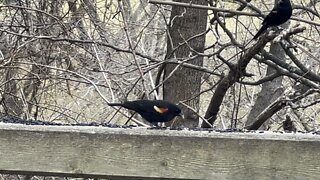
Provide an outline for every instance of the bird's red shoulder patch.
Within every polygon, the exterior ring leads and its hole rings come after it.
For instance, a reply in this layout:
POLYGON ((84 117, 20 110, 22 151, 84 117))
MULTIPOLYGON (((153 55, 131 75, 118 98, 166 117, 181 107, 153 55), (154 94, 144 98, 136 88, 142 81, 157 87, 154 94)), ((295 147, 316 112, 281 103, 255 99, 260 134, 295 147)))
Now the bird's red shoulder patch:
POLYGON ((169 109, 168 108, 158 107, 157 106, 153 106, 154 110, 159 113, 164 113, 168 111, 169 109))

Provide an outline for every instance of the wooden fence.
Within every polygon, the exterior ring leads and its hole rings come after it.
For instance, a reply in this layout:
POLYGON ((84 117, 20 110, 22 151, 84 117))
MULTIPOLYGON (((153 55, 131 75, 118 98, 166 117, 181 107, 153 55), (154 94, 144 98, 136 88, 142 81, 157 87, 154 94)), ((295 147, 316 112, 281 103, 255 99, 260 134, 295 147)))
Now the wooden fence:
POLYGON ((300 179, 320 179, 320 135, 287 133, 273 133, 269 132, 259 133, 228 133, 191 131, 185 130, 181 131, 169 130, 153 130, 142 128, 125 129, 119 128, 90 127, 54 126, 36 126, 0 123, 0 173, 41 175, 54 176, 89 177, 119 179, 207 179, 211 180, 218 179, 300 179))

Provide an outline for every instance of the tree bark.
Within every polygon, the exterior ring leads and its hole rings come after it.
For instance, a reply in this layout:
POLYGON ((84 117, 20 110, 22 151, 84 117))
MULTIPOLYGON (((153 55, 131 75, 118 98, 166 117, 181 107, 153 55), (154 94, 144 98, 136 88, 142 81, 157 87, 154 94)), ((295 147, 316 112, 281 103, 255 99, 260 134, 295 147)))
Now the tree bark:
MULTIPOLYGON (((192 49, 201 53, 204 51, 205 39, 205 34, 204 34, 187 42, 185 41, 194 36, 205 32, 207 23, 207 11, 205 10, 196 9, 173 6, 170 19, 169 30, 169 36, 167 42, 167 52, 166 57, 167 59, 172 58, 182 59, 187 58, 191 55, 195 55, 192 51, 192 49)), ((193 108, 197 112, 199 112, 199 96, 192 98, 196 93, 200 92, 202 72, 187 68, 180 68, 174 72, 174 73, 170 78, 169 76, 176 67, 178 65, 167 64, 164 71, 164 79, 168 78, 163 85, 163 99, 176 103, 182 100, 187 100, 186 104, 193 108)), ((197 113, 185 107, 182 107, 185 119, 183 121, 176 121, 173 126, 197 127, 199 125, 197 113)), ((187 62, 199 66, 203 66, 203 57, 199 57, 187 62)), ((202 5, 207 5, 207 0, 198 0, 193 2, 194 3, 202 5)), ((182 0, 179 2, 189 2, 189 0, 182 0)))
MULTIPOLYGON (((274 79, 270 81, 264 83, 260 92, 258 93, 257 98, 254 105, 251 110, 247 118, 246 125, 247 126, 255 122, 258 115, 274 101, 284 92, 282 85, 283 76, 274 79)), ((272 43, 270 49, 270 53, 282 60, 286 59, 285 58, 285 53, 280 44, 278 43, 272 43)), ((268 76, 274 73, 276 73, 276 70, 269 66, 268 66, 266 74, 266 76, 268 76)), ((259 128, 264 130, 267 129, 268 125, 268 121, 267 121, 259 128)))

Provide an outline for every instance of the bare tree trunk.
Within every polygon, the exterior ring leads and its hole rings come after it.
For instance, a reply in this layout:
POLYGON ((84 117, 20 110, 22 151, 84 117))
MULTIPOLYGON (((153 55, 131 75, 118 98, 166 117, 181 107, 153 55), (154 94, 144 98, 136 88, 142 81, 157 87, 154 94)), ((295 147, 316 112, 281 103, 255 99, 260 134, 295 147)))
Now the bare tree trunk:
MULTIPOLYGON (((175 48, 193 36, 206 32, 207 16, 207 11, 203 10, 173 6, 170 19, 169 30, 170 34, 167 41, 167 52, 166 59, 173 58, 181 59, 188 58, 192 53, 194 56, 190 47, 194 50, 201 53, 204 51, 205 39, 205 34, 191 40, 174 51, 175 48)), ((176 68, 177 65, 167 64, 164 71, 164 79, 169 78, 169 79, 165 81, 163 88, 163 93, 164 99, 176 103, 182 100, 189 100, 185 102, 197 112, 199 111, 199 96, 191 99, 189 99, 200 91, 202 72, 186 68, 180 68, 175 71, 173 75, 169 77, 170 73, 176 68)), ((185 107, 182 107, 185 117, 184 121, 177 121, 173 126, 178 126, 182 125, 186 127, 197 127, 199 123, 197 114, 193 111, 185 107)), ((196 65, 203 66, 203 57, 198 57, 188 62, 196 65)), ((196 0, 196 4, 206 5, 208 1, 202 0, 196 0)), ((180 2, 189 2, 189 0, 183 0, 180 2)))
MULTIPOLYGON (((284 91, 282 84, 283 78, 283 76, 279 76, 281 77, 276 78, 271 81, 264 83, 261 90, 258 94, 258 97, 247 118, 246 125, 247 126, 254 123, 259 114, 266 108, 281 95, 284 91)), ((270 47, 270 53, 282 60, 285 61, 285 52, 279 43, 272 43, 270 47)), ((276 70, 269 66, 268 65, 266 76, 276 73, 276 70)), ((268 126, 268 122, 270 121, 266 121, 259 129, 267 130, 268 126)), ((282 27, 287 28, 289 25, 289 23, 285 23, 282 27)), ((276 4, 278 0, 275 0, 275 4, 276 4)))
MULTIPOLYGON (((247 118, 246 125, 247 126, 254 123, 259 114, 274 101, 284 92, 282 85, 283 76, 274 79, 263 84, 261 90, 258 94, 257 100, 256 100, 254 105, 251 110, 247 118)), ((280 44, 276 43, 272 43, 270 49, 270 53, 271 53, 277 57, 283 61, 285 57, 285 53, 280 44)), ((274 73, 276 73, 276 70, 269 66, 267 69, 266 76, 268 76, 274 73)), ((262 125, 259 129, 267 129, 268 123, 268 121, 262 125)))

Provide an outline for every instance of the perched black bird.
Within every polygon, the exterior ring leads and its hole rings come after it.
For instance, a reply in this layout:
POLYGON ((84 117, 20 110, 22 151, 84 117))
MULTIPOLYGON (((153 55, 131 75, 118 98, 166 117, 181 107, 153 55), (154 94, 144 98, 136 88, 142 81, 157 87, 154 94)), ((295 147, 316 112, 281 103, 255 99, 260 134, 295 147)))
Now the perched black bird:
POLYGON ((155 124, 159 122, 166 122, 172 120, 174 117, 183 115, 182 114, 181 110, 178 106, 167 101, 161 100, 139 100, 135 101, 129 101, 122 103, 108 103, 109 106, 120 106, 130 110, 132 110, 136 112, 142 116, 145 120, 153 124, 155 124))
POLYGON ((290 0, 279 0, 277 4, 274 7, 271 12, 267 15, 263 21, 262 26, 253 39, 257 39, 261 34, 267 30, 267 28, 271 27, 272 26, 277 26, 282 24, 289 20, 292 14, 292 8, 290 0))

